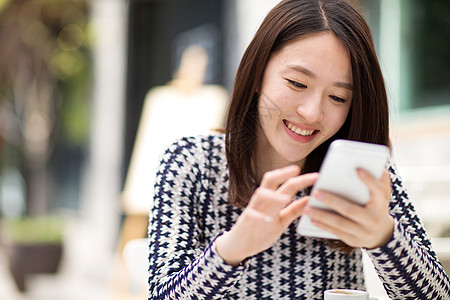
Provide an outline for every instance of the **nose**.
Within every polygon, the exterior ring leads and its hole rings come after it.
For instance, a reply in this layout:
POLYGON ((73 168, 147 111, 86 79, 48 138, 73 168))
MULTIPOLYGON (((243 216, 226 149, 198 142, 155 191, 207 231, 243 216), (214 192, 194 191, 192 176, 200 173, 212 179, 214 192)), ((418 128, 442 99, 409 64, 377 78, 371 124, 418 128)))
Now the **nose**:
POLYGON ((323 104, 322 100, 323 96, 319 93, 315 93, 308 96, 302 99, 297 106, 297 113, 307 121, 311 123, 317 122, 322 120, 324 114, 323 111, 323 104))

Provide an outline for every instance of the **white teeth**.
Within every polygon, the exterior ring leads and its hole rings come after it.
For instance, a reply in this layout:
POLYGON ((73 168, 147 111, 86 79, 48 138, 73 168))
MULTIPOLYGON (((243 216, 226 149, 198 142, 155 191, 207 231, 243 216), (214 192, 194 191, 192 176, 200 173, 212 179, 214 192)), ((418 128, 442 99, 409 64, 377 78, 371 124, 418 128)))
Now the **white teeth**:
POLYGON ((302 130, 294 125, 288 122, 285 123, 287 123, 287 127, 292 131, 299 135, 305 136, 309 136, 313 134, 316 131, 314 130, 302 130))

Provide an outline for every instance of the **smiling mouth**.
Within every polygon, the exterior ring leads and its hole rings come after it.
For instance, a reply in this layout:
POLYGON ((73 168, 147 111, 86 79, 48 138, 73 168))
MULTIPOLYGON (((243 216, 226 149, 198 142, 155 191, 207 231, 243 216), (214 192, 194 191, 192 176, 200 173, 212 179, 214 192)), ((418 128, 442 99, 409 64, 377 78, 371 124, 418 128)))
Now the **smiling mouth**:
POLYGON ((283 121, 286 126, 290 130, 294 133, 300 136, 310 136, 319 131, 314 129, 310 130, 301 129, 297 127, 291 123, 286 120, 283 120, 283 121))

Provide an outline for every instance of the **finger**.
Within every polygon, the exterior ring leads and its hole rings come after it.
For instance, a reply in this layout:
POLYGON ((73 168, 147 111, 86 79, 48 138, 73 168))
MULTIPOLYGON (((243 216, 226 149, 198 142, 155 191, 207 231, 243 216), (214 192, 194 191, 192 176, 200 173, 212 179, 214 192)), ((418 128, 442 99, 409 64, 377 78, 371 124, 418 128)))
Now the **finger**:
POLYGON ((266 188, 259 187, 255 192, 248 206, 253 209, 269 215, 274 217, 278 215, 281 209, 285 207, 290 203, 291 199, 288 195, 277 193, 276 191, 266 188))
POLYGON ((292 165, 287 167, 273 170, 265 173, 262 179, 261 184, 260 186, 274 190, 276 189, 283 183, 288 179, 299 174, 300 170, 298 166, 294 165, 292 165))
POLYGON ((369 190, 371 196, 371 200, 375 198, 380 197, 384 199, 386 199, 386 189, 387 189, 385 185, 383 185, 382 181, 387 180, 382 177, 387 175, 382 175, 379 181, 371 174, 365 170, 361 169, 358 169, 357 172, 359 178, 365 183, 369 190))
POLYGON ((368 186, 376 186, 377 184, 377 179, 369 172, 363 169, 359 168, 357 170, 358 177, 368 186))
POLYGON ((370 195, 370 199, 373 199, 380 196, 384 198, 383 188, 380 182, 371 174, 365 170, 361 169, 357 169, 358 176, 367 187, 369 190, 370 195))
POLYGON ((279 187, 277 191, 281 193, 286 194, 292 197, 302 190, 313 185, 314 185, 318 178, 319 174, 320 173, 310 173, 306 174, 290 178, 279 187))
POLYGON ((330 209, 351 220, 355 222, 364 224, 368 222, 371 218, 367 215, 367 211, 365 207, 358 204, 352 202, 347 199, 337 196, 337 195, 320 190, 314 191, 314 197, 321 202, 327 205, 330 209))
POLYGON ((391 238, 393 233, 394 222, 392 217, 390 217, 382 224, 367 226, 362 226, 368 224, 359 224, 338 215, 322 210, 310 207, 306 207, 303 212, 310 217, 313 225, 319 228, 329 232, 339 237, 344 242, 350 246, 357 247, 366 247, 370 249, 376 247, 384 246, 391 238))
POLYGON ((312 223, 321 228, 342 238, 346 235, 347 239, 365 235, 366 233, 363 227, 362 227, 357 223, 340 215, 333 212, 311 207, 307 207, 305 210, 305 214, 311 218, 312 223))
POLYGON ((328 232, 336 236, 343 242, 349 246, 352 247, 360 247, 359 243, 358 242, 358 237, 353 234, 352 232, 350 233, 345 232, 339 229, 320 222, 319 221, 311 220, 311 223, 316 227, 323 230, 328 232))
POLYGON ((280 217, 280 221, 282 222, 283 226, 287 227, 290 224, 296 219, 300 217, 303 213, 305 207, 309 199, 309 195, 298 200, 294 201, 289 205, 285 208, 281 210, 279 215, 280 217))

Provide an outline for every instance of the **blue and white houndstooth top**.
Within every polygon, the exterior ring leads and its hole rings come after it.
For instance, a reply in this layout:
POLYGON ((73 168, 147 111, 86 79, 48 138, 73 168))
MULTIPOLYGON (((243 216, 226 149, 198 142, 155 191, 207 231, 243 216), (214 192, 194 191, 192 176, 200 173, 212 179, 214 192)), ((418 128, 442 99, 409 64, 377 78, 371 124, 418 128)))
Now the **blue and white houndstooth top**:
MULTIPOLYGON (((334 288, 365 289, 361 248, 348 255, 331 248, 322 240, 298 235, 295 221, 271 248, 249 259, 238 267, 229 266, 219 257, 215 249, 215 238, 232 227, 242 210, 230 205, 228 195, 228 171, 224 148, 224 134, 180 139, 171 145, 162 156, 156 180, 154 199, 149 221, 150 252, 149 257, 149 299, 323 299, 323 290, 334 288)), ((371 259, 391 299, 450 299, 450 282, 431 247, 423 226, 416 213, 396 172, 395 167, 391 164, 390 169, 393 192, 390 203, 390 211, 395 220, 395 227, 393 237, 386 246, 366 251, 371 259)))

